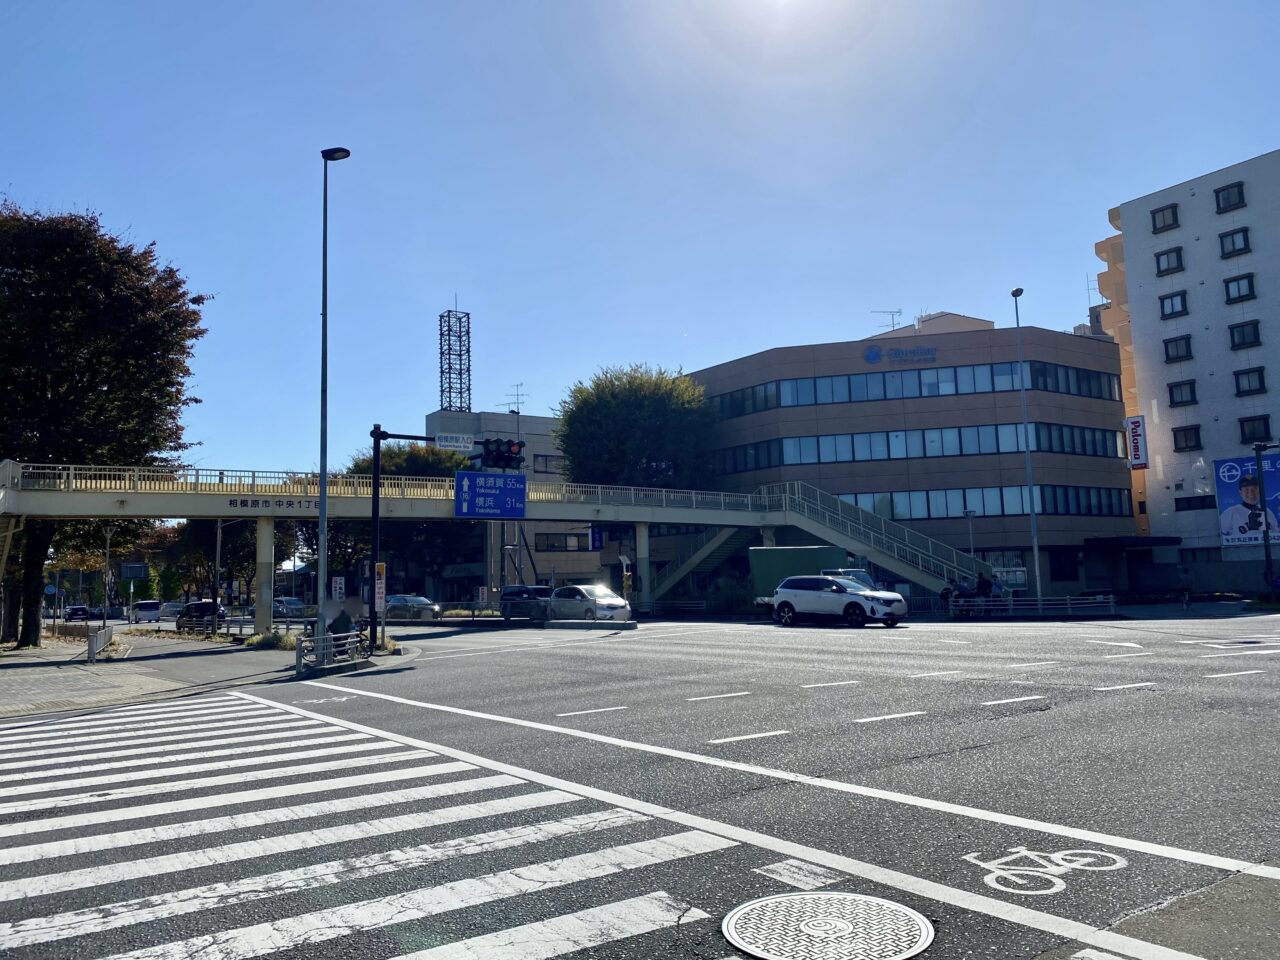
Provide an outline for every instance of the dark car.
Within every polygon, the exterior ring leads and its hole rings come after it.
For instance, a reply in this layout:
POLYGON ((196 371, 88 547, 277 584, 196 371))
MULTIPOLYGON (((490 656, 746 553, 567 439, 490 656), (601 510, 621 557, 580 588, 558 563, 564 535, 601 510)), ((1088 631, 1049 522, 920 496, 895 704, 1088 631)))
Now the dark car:
POLYGON ((226 620, 226 613, 221 604, 211 600, 202 600, 185 604, 176 621, 176 628, 179 632, 203 630, 213 626, 216 608, 216 618, 219 623, 226 620))
POLYGON ((552 589, 548 586, 515 584, 504 586, 501 590, 499 601, 500 612, 505 621, 514 618, 526 618, 544 622, 548 617, 548 603, 551 597, 552 589))
POLYGON ((83 605, 73 605, 65 608, 64 615, 64 620, 69 621, 83 621, 87 622, 90 618, 90 612, 88 607, 83 605))

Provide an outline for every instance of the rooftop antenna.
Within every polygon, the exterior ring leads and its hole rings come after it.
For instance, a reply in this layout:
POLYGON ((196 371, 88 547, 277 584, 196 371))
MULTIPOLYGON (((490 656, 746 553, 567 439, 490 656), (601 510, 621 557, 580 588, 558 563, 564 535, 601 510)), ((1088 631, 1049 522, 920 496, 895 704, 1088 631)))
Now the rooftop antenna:
POLYGON ((872 310, 871 313, 875 314, 888 315, 890 318, 889 324, 880 324, 881 327, 886 327, 890 330, 896 330, 898 319, 903 313, 902 308, 891 310, 872 310))

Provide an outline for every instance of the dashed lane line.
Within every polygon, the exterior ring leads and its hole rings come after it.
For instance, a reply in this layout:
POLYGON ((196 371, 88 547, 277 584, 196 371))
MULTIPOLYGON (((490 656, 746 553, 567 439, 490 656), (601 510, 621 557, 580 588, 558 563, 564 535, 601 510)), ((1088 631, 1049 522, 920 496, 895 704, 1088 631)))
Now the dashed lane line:
POLYGON ((1218 674, 1208 675, 1202 675, 1206 678, 1220 678, 1265 673, 1266 670, 1256 669, 1254 670, 1249 670, 1218 674))
POLYGON ((1090 639, 1086 639, 1084 642, 1103 645, 1117 646, 1135 648, 1141 648, 1141 644, 1130 642, 1109 641, 1090 639))
POLYGON ((990 706, 1007 704, 1046 699, 1044 695, 1034 695, 1028 696, 983 702, 982 706, 990 706))
POLYGON ((628 709, 628 706, 612 706, 614 707, 597 708, 556 714, 557 717, 568 717, 607 712, 618 711, 628 709))
POLYGON ((718 744, 734 742, 787 735, 791 732, 787 730, 777 730, 766 732, 742 735, 708 740, 707 743, 712 744, 718 744))
POLYGON ((1008 666, 1011 668, 1021 668, 1037 666, 1056 665, 1062 663, 1059 661, 1040 661, 1038 662, 1012 664, 1008 666))
POLYGON ((801 685, 801 689, 807 689, 829 687, 849 685, 857 684, 863 682, 858 680, 846 680, 844 681, 839 681, 807 684, 801 685))
POLYGON ((914 711, 901 713, 856 719, 852 722, 859 723, 867 723, 887 720, 926 715, 926 711, 914 711))
POLYGON ((1154 655, 1154 652, 1142 652, 1140 653, 1109 655, 1105 655, 1102 659, 1115 659, 1139 657, 1144 657, 1154 655))
POLYGON ((1275 649, 1241 651, 1230 653, 1220 654, 1200 655, 1200 658, 1211 658, 1232 657, 1250 655, 1264 655, 1280 653, 1280 648, 1275 649))
POLYGON ((941 671, 911 675, 908 678, 910 679, 958 674, 964 672, 959 670, 950 670, 946 671, 941 671))
MULTIPOLYGON (((295 707, 283 709, 421 749, 427 749, 465 763, 573 793, 742 844, 747 844, 938 902, 1106 950, 1116 950, 1132 960, 1201 960, 1194 956, 1084 923, 947 885, 828 851, 703 817, 474 755, 468 752, 295 707)), ((441 706, 353 688, 342 691, 391 701, 539 729, 555 731, 743 771, 764 773, 781 779, 882 796, 885 800, 900 797, 917 805, 935 806, 933 802, 877 790, 776 771, 726 759, 658 748, 579 731, 441 706)), ((432 953, 455 945, 430 949, 414 960, 433 960, 444 957, 474 960, 496 956, 518 960, 526 955, 509 953, 494 941, 488 941, 467 953, 432 953)), ((1267 869, 1252 863, 1210 857, 1219 869, 1260 871, 1267 869)), ((1001 815, 947 804, 953 812, 990 819, 1005 819, 1001 815)), ((1108 843, 1103 835, 1080 831, 1080 839, 1108 843)), ((1035 821, 1007 818, 1022 826, 1035 826, 1035 821)), ((237 691, 235 695, 268 703, 252 694, 237 691)), ((333 688, 337 686, 310 680, 311 685, 333 688)), ((573 939, 574 950, 586 945, 583 940, 573 939)), ((124 955, 134 960, 142 960, 144 953, 124 955)), ((538 943, 537 937, 527 941, 522 933, 520 943, 538 943)), ((1133 847, 1136 840, 1112 845, 1133 847)), ((309 916, 330 923, 333 917, 309 916)), ((169 955, 175 959, 189 955, 176 952, 169 955)))
POLYGON ((1096 692, 1100 692, 1156 686, 1156 682, 1139 682, 1135 683, 1111 686, 1092 688, 1096 692))
POLYGON ((751 691, 740 691, 737 692, 686 698, 686 702, 693 702, 743 696, 750 695, 751 691))
MULTIPOLYGON (((309 685, 424 709, 574 737, 617 747, 829 790, 1001 824, 1234 872, 1244 872, 1280 881, 1280 867, 1074 827, 874 787, 771 768, 707 754, 696 753, 614 737, 598 733, 434 703, 320 681, 304 681, 309 685)), ((297 714, 426 749, 457 758, 469 755, 451 748, 439 748, 421 741, 291 706, 281 705, 238 690, 235 696, 271 704, 297 714)), ((567 787, 563 781, 526 771, 518 775, 549 785, 567 787)), ((506 773, 517 769, 504 764, 486 761, 483 766, 506 773)), ((787 855, 805 858, 805 854, 788 850, 787 855)), ((605 796, 591 787, 588 796, 605 796)), ((611 793, 608 802, 623 805, 611 793)), ((580 784, 571 788, 584 793, 580 784)), ((641 812, 653 812, 647 807, 641 812)))

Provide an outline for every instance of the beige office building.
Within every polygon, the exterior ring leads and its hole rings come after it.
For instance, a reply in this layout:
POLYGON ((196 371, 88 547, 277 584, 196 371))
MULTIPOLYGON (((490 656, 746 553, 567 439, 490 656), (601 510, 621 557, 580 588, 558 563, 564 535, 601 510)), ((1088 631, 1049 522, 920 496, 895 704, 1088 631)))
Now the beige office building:
POLYGON ((1126 588, 1129 562, 1146 563, 1149 545, 1137 538, 1124 440, 1119 351, 1115 341, 1085 324, 1068 334, 1028 326, 1022 330, 1024 362, 1019 368, 1015 329, 950 312, 920 317, 914 324, 864 340, 776 348, 693 372, 720 416, 717 471, 723 489, 746 492, 784 481, 804 481, 964 550, 972 549, 999 569, 1033 571, 1019 387, 1025 374, 1043 588, 1046 595, 1126 588))

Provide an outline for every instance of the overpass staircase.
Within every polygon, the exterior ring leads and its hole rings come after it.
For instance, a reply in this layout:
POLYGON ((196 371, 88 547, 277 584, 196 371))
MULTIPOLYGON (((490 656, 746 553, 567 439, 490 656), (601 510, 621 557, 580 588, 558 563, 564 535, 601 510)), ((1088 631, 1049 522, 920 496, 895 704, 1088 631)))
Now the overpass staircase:
POLYGON ((652 600, 660 599, 685 578, 695 573, 713 571, 718 565, 758 536, 758 529, 753 527, 715 527, 693 542, 684 552, 668 563, 654 583, 651 593, 652 600))

